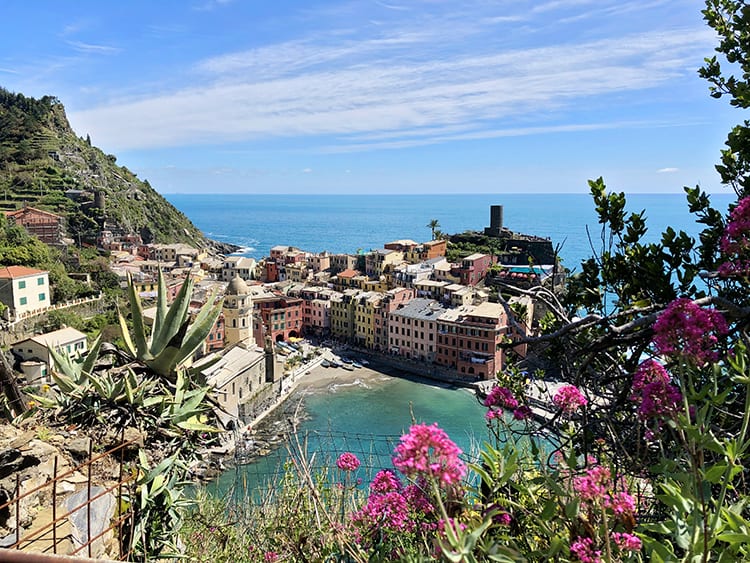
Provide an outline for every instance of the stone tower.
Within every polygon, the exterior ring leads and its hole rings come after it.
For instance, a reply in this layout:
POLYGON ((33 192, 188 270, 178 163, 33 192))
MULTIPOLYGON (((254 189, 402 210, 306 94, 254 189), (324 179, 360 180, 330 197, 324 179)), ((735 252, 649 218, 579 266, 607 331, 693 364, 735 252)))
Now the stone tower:
POLYGON ((248 286, 242 278, 236 276, 230 282, 225 292, 225 297, 223 307, 223 312, 225 319, 225 338, 227 346, 240 343, 251 344, 253 335, 252 331, 253 321, 253 305, 248 286))

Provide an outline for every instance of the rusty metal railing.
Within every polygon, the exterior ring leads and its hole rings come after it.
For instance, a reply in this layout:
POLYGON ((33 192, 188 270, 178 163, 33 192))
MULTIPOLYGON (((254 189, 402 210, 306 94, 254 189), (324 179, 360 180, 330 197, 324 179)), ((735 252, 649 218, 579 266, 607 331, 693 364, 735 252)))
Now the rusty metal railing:
MULTIPOLYGON (((132 531, 134 514, 133 505, 129 503, 127 510, 123 511, 123 490, 132 487, 134 475, 125 475, 124 451, 138 440, 134 439, 126 442, 121 440, 120 444, 93 457, 92 443, 89 439, 88 461, 58 475, 58 456, 54 457, 53 474, 50 480, 21 494, 20 473, 16 473, 15 496, 0 506, 0 511, 15 507, 15 542, 5 549, 0 549, 0 561, 61 561, 56 557, 43 559, 47 555, 55 556, 62 551, 67 551, 66 556, 78 556, 72 558, 68 557, 61 560, 80 561, 81 553, 84 549, 88 558, 93 557, 92 544, 110 532, 116 532, 119 560, 127 560, 131 553, 131 540, 124 535, 124 527, 129 520, 132 531), (20 517, 22 500, 47 488, 51 489, 51 521, 33 529, 22 531, 20 517), (58 484, 76 473, 85 471, 86 500, 62 513, 57 501, 63 496, 58 490, 58 484), (91 503, 117 490, 115 516, 106 528, 92 538, 91 503), (118 468, 118 476, 117 481, 92 497, 92 468, 94 464, 107 458, 117 460, 118 468), (74 549, 64 547, 70 538, 71 533, 59 538, 58 529, 66 519, 77 512, 86 509, 86 519, 85 542, 74 549), (43 541, 48 544, 40 553, 39 546, 34 543, 43 541)), ((129 489, 129 498, 133 498, 133 491, 129 489)))

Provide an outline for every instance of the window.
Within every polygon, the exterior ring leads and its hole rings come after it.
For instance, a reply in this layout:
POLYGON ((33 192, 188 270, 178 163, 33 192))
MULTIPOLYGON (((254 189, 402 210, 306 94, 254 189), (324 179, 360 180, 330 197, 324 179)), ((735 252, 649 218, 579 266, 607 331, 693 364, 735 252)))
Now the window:
POLYGON ((21 297, 20 300, 20 305, 26 305, 27 303, 27 297, 21 297))
POLYGON ((45 301, 46 297, 45 293, 40 293, 38 296, 38 300, 41 301, 45 301))
POLYGON ((44 285, 45 282, 43 277, 41 277, 37 279, 37 285, 39 286, 44 285))
POLYGON ((18 282, 18 288, 21 289, 25 289, 26 287, 26 281, 24 280, 18 282))

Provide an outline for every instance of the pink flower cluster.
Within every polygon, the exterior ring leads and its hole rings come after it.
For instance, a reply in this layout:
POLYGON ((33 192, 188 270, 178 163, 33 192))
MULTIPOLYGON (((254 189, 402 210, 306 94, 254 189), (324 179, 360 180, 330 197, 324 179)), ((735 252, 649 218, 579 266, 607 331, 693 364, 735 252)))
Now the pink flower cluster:
POLYGON ((336 464, 340 470, 349 472, 354 471, 359 467, 361 463, 355 454, 348 452, 343 452, 338 458, 336 464))
POLYGON ((678 388, 670 383, 670 378, 665 368, 659 363, 654 360, 649 359, 640 364, 633 378, 631 400, 639 404, 638 416, 641 420, 656 419, 664 417, 672 417, 677 413, 679 404, 682 400, 682 396, 678 388))
POLYGON ((500 407, 512 410, 518 406, 518 401, 514 396, 511 390, 505 387, 499 386, 495 386, 488 395, 484 402, 485 407, 500 407))
POLYGON ((640 551, 642 547, 642 542, 635 534, 616 532, 612 534, 612 539, 621 551, 634 551, 632 552, 640 551))
POLYGON ((569 414, 573 413, 588 403, 588 400, 586 399, 578 388, 572 385, 565 385, 560 387, 553 397, 553 403, 565 413, 569 414))
POLYGON ((383 532, 395 533, 409 531, 419 531, 415 528, 419 522, 432 517, 435 513, 434 507, 429 500, 424 491, 426 484, 421 480, 404 488, 398 477, 390 470, 386 469, 377 473, 370 486, 371 491, 366 504, 358 511, 352 515, 352 522, 361 528, 365 537, 379 535, 383 532))
POLYGON ((653 343, 658 354, 682 358, 699 366, 715 361, 719 358, 716 349, 720 336, 725 335, 728 331, 727 323, 722 314, 714 309, 705 309, 686 298, 680 298, 672 302, 659 316, 653 328, 654 332, 653 343))
POLYGON ((719 275, 726 278, 735 277, 747 277, 750 273, 750 195, 739 201, 737 205, 731 212, 720 243, 721 250, 729 259, 720 265, 718 271, 719 275))
POLYGON ((583 563, 601 563, 601 550, 594 550, 593 539, 586 537, 579 537, 571 544, 570 548, 571 554, 575 556, 580 561, 583 563))
POLYGON ((602 466, 596 465, 587 469, 585 474, 573 479, 573 488, 584 503, 599 504, 604 508, 612 510, 616 516, 631 515, 635 513, 636 505, 634 497, 626 492, 612 493, 613 484, 609 468, 602 466))
POLYGON ((519 405, 519 402, 510 389, 500 386, 495 386, 484 401, 484 405, 490 409, 485 415, 486 420, 501 419, 503 414, 502 409, 512 410, 514 420, 525 420, 531 417, 532 413, 531 409, 525 405, 519 405))
POLYGON ((432 478, 437 479, 440 484, 447 486, 458 483, 466 472, 466 467, 459 457, 462 451, 435 422, 433 425, 419 424, 411 426, 409 433, 401 437, 400 442, 395 448, 394 467, 406 476, 432 478))

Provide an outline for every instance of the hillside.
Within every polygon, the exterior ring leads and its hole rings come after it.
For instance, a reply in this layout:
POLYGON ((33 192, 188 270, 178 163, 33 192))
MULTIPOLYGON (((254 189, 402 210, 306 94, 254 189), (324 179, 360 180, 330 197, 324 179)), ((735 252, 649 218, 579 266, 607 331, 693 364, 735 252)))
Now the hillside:
POLYGON ((57 98, 50 96, 34 99, 0 88, 0 211, 19 209, 24 204, 66 215, 67 237, 78 243, 94 243, 101 228, 124 234, 139 234, 145 243, 154 242, 159 243, 182 242, 198 245, 206 242, 202 234, 187 217, 175 208, 145 181, 139 179, 128 168, 116 165, 116 158, 91 145, 90 138, 79 138, 71 128, 63 106, 57 98))

